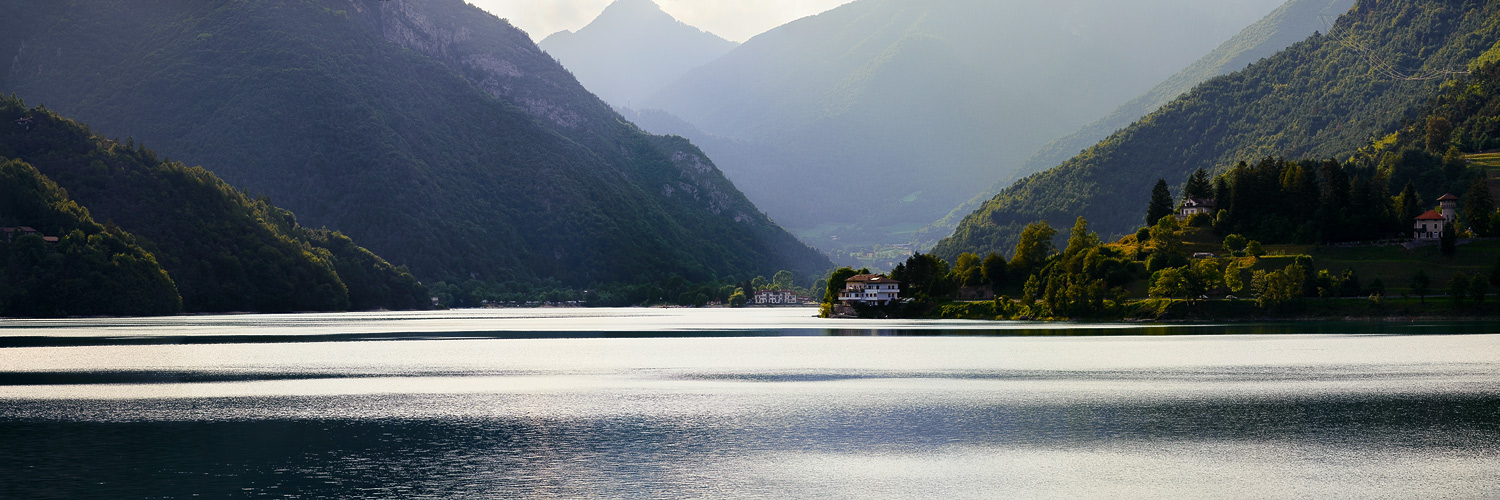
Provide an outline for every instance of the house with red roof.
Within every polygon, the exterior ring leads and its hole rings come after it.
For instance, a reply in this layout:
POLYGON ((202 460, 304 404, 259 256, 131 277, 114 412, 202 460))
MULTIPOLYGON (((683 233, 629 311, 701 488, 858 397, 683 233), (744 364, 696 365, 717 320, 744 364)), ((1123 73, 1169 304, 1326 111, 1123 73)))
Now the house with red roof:
POLYGON ((1448 221, 1442 214, 1435 210, 1429 210, 1416 218, 1414 226, 1413 238, 1417 240, 1433 240, 1440 239, 1443 232, 1446 228, 1448 221))
POLYGON ((1452 227, 1456 219, 1459 197, 1448 193, 1438 198, 1440 210, 1430 210, 1418 216, 1414 222, 1413 239, 1420 240, 1435 240, 1440 239, 1445 231, 1452 227))

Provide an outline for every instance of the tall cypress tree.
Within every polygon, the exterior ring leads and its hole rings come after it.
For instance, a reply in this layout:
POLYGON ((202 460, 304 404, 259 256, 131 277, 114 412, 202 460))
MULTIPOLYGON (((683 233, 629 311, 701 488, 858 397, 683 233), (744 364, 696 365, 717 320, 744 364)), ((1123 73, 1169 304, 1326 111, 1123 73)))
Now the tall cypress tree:
POLYGON ((1146 227, 1154 226, 1160 219, 1173 213, 1173 199, 1165 179, 1159 179, 1152 190, 1151 198, 1146 215, 1146 227))
POLYGON ((1403 228, 1409 228, 1415 219, 1424 212, 1420 196, 1418 195, 1412 182, 1408 181, 1404 187, 1397 200, 1398 217, 1403 228))
POLYGON ((1476 178, 1471 183, 1462 200, 1463 206, 1462 210, 1464 218, 1476 236, 1489 236, 1492 231, 1492 217, 1495 210, 1495 205, 1485 178, 1481 176, 1476 178))

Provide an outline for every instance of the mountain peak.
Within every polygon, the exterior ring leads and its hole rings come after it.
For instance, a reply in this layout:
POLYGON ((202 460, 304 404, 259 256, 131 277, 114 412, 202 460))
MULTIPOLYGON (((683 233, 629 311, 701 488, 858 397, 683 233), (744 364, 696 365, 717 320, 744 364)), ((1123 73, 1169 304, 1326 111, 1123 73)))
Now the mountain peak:
POLYGON ((567 67, 588 89, 615 106, 630 107, 692 69, 714 60, 735 48, 738 44, 679 21, 664 11, 652 0, 615 0, 598 17, 576 32, 560 32, 544 39, 538 45, 567 67))
MULTIPOLYGON (((679 23, 679 21, 664 11, 652 0, 616 0, 609 5, 604 10, 589 26, 597 25, 639 25, 645 23, 659 23, 664 22, 679 23)), ((587 25, 584 29, 588 29, 587 25)))

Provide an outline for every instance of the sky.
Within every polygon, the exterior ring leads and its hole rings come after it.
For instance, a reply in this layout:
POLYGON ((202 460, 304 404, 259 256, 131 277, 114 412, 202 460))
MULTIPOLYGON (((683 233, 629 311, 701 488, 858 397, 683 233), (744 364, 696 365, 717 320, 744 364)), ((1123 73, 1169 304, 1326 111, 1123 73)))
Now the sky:
MULTIPOLYGON (((663 10, 685 23, 732 41, 740 42, 793 20, 827 11, 852 0, 654 0, 663 10)), ((575 31, 594 19, 613 0, 465 0, 499 17, 509 19, 512 24, 526 31, 537 42, 555 32, 566 29, 575 31)))

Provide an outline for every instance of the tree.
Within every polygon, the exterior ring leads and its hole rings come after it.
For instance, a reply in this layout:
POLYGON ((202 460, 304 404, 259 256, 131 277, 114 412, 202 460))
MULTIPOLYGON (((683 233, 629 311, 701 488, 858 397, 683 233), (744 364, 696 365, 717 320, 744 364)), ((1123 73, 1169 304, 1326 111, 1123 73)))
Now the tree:
POLYGON ((1080 216, 1075 220, 1075 224, 1070 231, 1070 236, 1062 255, 1064 260, 1069 262, 1067 271, 1076 273, 1080 271, 1074 263, 1081 260, 1080 257, 1088 251, 1101 246, 1101 241, 1098 235, 1089 231, 1089 225, 1086 219, 1080 216))
POLYGON ((1161 269, 1153 275, 1148 294, 1154 298, 1171 298, 1179 296, 1185 296, 1189 290, 1189 284, 1184 268, 1174 268, 1161 269))
POLYGON ((1446 288, 1446 291, 1455 306, 1461 306, 1466 295, 1469 291, 1470 280, 1466 274, 1459 272, 1454 275, 1450 280, 1446 288))
POLYGON ((981 265, 981 272, 987 282, 995 289, 1003 285, 1006 279, 1007 267, 1007 263, 1005 259, 996 253, 992 252, 986 256, 981 265))
POLYGON ((1463 206, 1462 213, 1469 226, 1476 236, 1488 236, 1492 234, 1491 220, 1495 210, 1495 204, 1490 192, 1486 178, 1480 175, 1472 181, 1463 198, 1463 206))
POLYGON ((1222 246, 1228 254, 1233 255, 1245 249, 1247 241, 1244 237, 1238 234, 1230 234, 1224 237, 1222 246))
POLYGON ((1265 252, 1260 242, 1255 240, 1250 240, 1245 247, 1245 251, 1247 255, 1255 257, 1263 256, 1265 252))
POLYGON ((891 278, 901 283, 902 292, 920 300, 946 296, 952 292, 952 282, 948 281, 949 267, 947 262, 932 254, 915 253, 903 263, 896 266, 891 273, 891 278))
POLYGON ((771 287, 776 290, 791 290, 794 286, 795 276, 791 271, 785 270, 781 270, 773 275, 771 287))
POLYGON ((1409 227, 1412 222, 1425 211, 1419 195, 1418 195, 1412 182, 1408 181, 1402 191, 1397 198, 1396 203, 1398 215, 1402 224, 1409 227))
POLYGON ((828 279, 823 300, 823 303, 834 303, 838 301, 838 295, 845 287, 845 281, 850 278, 859 274, 858 272, 848 267, 843 267, 834 271, 828 279))
POLYGON ((1153 256, 1159 259, 1169 258, 1182 255, 1184 246, 1181 235, 1181 229, 1175 216, 1168 215, 1159 219, 1151 229, 1151 239, 1154 249, 1153 256))
POLYGON ((1425 303, 1425 296, 1429 289, 1431 284, 1431 280, 1423 270, 1419 269, 1413 275, 1409 285, 1415 294, 1419 295, 1422 303, 1425 303))
POLYGON ((1252 276, 1252 288, 1257 298, 1257 302, 1261 307, 1268 308, 1280 305, 1294 300, 1301 296, 1306 276, 1306 271, 1300 264, 1294 263, 1283 269, 1269 272, 1263 271, 1255 271, 1252 276))
POLYGON ((1439 116, 1432 116, 1427 120, 1425 139, 1425 145, 1428 152, 1439 155, 1444 154, 1448 149, 1449 144, 1453 128, 1452 124, 1446 118, 1439 116))
POLYGON ((1470 281, 1468 290, 1471 300, 1476 304, 1482 304, 1489 290, 1489 282, 1483 277, 1475 274, 1470 281))
POLYGON ((1056 251, 1052 240, 1056 235, 1056 230, 1050 227, 1046 221, 1042 220, 1028 224, 1022 231, 1009 266, 1010 271, 1023 278, 1030 274, 1056 251))
POLYGON ((1344 271, 1339 280, 1339 296, 1350 297, 1364 296, 1364 290, 1360 279, 1357 273, 1354 269, 1350 268, 1344 271))
POLYGON ((1454 255, 1456 252, 1456 235, 1457 229, 1454 224, 1446 224, 1441 232, 1439 241, 1440 243, 1440 252, 1444 255, 1454 255))
POLYGON ((1191 174, 1183 189, 1183 196, 1184 200, 1191 198, 1211 198, 1214 194, 1214 187, 1210 182, 1207 172, 1203 168, 1199 168, 1191 174))
POLYGON ((982 285, 985 277, 982 272, 981 261, 978 255, 966 252, 959 255, 950 274, 950 280, 958 286, 965 287, 972 287, 982 285))
POLYGON ((1042 278, 1039 274, 1032 274, 1027 279, 1023 287, 1023 294, 1022 299, 1026 304, 1030 305, 1036 301, 1042 295, 1045 284, 1042 278))
POLYGON ((745 306, 747 304, 748 300, 747 296, 742 288, 736 288, 732 294, 728 298, 728 305, 733 308, 737 308, 745 306))
POLYGON ((1146 225, 1149 226, 1155 225, 1160 219, 1173 213, 1173 199, 1165 179, 1159 179, 1152 190, 1151 197, 1148 207, 1146 217, 1146 225))
POLYGON ((1242 292, 1244 288, 1244 282, 1241 275, 1242 269, 1238 263, 1231 261, 1225 268, 1223 280, 1224 284, 1231 292, 1236 293, 1242 292))

